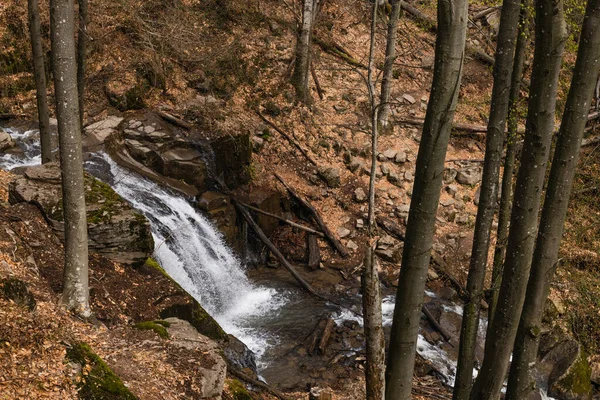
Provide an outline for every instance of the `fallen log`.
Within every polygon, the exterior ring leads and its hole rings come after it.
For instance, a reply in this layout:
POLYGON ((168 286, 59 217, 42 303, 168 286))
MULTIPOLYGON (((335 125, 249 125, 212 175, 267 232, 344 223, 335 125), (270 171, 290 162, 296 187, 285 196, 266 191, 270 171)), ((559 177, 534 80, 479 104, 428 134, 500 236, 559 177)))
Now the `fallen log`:
POLYGON ((422 309, 423 314, 427 317, 428 321, 435 330, 443 337, 445 341, 450 343, 451 337, 445 330, 438 322, 425 305, 424 306, 423 304, 422 309))
POLYGON ((367 66, 361 63, 354 58, 351 53, 344 48, 340 45, 332 41, 326 41, 322 39, 317 36, 313 36, 313 42, 319 46, 324 51, 337 57, 341 59, 352 66, 362 69, 368 69, 367 66))
POLYGON ((282 394, 282 393, 265 383, 257 380, 249 376, 241 371, 234 365, 228 361, 227 372, 237 378, 250 384, 255 387, 257 387, 281 400, 288 400, 288 398, 282 394))
POLYGON ((298 149, 311 164, 317 166, 317 162, 301 147, 299 143, 289 135, 268 119, 259 111, 255 111, 258 116, 266 123, 279 133, 281 135, 291 144, 298 149))
POLYGON ((403 229, 399 225, 387 218, 379 216, 376 216, 376 222, 378 226, 379 226, 390 235, 401 241, 405 241, 405 234, 403 229))
POLYGON ((306 200, 297 193, 294 189, 290 187, 287 183, 282 177, 275 173, 275 177, 281 182, 293 198, 298 202, 311 213, 312 218, 328 240, 337 251, 344 257, 348 257, 348 251, 342 244, 333 234, 330 229, 326 225, 318 211, 306 200))
POLYGON ((307 245, 307 249, 308 257, 307 263, 308 267, 314 270, 318 268, 320 263, 320 250, 318 245, 317 236, 313 234, 306 235, 307 245))
POLYGON ((320 341, 319 342, 318 351, 319 349, 320 354, 325 354, 326 349, 335 325, 334 319, 330 318, 329 318, 324 329, 323 334, 320 341))
POLYGON ((479 12, 472 17, 473 21, 476 21, 492 13, 501 8, 501 6, 492 6, 494 7, 490 7, 479 12))
POLYGON ((318 295, 310 285, 298 274, 294 268, 272 242, 271 242, 251 216, 247 210, 236 201, 232 199, 233 204, 240 215, 244 218, 260 239, 267 247, 271 252, 291 274, 306 291, 313 295, 318 296, 318 295))
POLYGON ((321 237, 325 237, 325 235, 321 232, 305 226, 292 221, 278 215, 274 214, 268 212, 244 203, 238 200, 236 200, 240 205, 256 212, 270 217, 281 221, 291 226, 307 232, 311 234, 311 235, 315 235, 321 237))
POLYGON ((186 130, 190 130, 192 128, 192 124, 189 123, 173 115, 163 111, 157 111, 157 113, 161 118, 170 123, 186 130))
POLYGON ((321 100, 325 99, 324 98, 324 92, 321 86, 313 63, 311 63, 310 66, 311 75, 315 84, 318 95, 321 100))

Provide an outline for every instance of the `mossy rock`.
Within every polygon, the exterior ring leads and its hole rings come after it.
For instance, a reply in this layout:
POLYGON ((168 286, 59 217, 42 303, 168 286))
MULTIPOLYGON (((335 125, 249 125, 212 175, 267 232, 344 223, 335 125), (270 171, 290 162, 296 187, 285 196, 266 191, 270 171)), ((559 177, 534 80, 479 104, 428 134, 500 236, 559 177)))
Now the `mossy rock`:
POLYGON ((228 387, 232 394, 234 400, 253 400, 253 398, 250 394, 246 388, 239 380, 234 379, 230 381, 228 387))
POLYGON ((556 397, 563 399, 591 399, 593 390, 591 379, 591 369, 587 359, 587 354, 581 347, 579 353, 576 359, 571 365, 564 375, 559 378, 550 388, 550 395, 556 397))
POLYGON ((78 390, 80 399, 87 400, 137 400, 137 397, 130 392, 120 379, 108 366, 101 358, 92 351, 89 345, 81 342, 67 348, 67 360, 79 364, 82 368, 81 378, 77 383, 78 390))
POLYGON ((210 338, 219 342, 227 342, 229 337, 215 319, 210 316, 196 300, 187 304, 179 304, 171 306, 161 311, 160 316, 162 318, 176 317, 189 322, 198 332, 210 338))
POLYGON ((159 320, 157 321, 147 321, 138 323, 133 326, 136 328, 142 330, 152 330, 161 337, 166 339, 170 337, 169 336, 166 327, 168 327, 171 325, 166 321, 159 320))
POLYGON ((18 279, 12 277, 0 280, 0 293, 6 298, 13 301, 17 304, 25 307, 32 311, 36 308, 36 301, 33 295, 29 290, 26 283, 18 279))

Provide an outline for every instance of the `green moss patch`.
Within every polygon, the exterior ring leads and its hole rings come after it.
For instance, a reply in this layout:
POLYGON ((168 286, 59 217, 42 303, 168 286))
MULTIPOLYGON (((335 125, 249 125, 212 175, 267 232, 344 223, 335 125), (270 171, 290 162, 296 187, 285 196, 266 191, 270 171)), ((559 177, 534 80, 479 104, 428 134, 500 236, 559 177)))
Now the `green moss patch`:
POLYGON ((588 398, 591 394, 593 389, 591 382, 591 369, 587 359, 587 355, 585 351, 581 350, 576 360, 572 365, 566 375, 556 383, 555 387, 570 397, 567 398, 588 398))
POLYGON ((80 398, 84 400, 136 400, 137 398, 124 385, 120 379, 97 354, 96 355, 86 343, 77 343, 67 349, 67 359, 71 362, 79 364, 82 368, 81 379, 77 382, 77 386, 80 398))
POLYGON ((166 327, 171 325, 166 321, 144 321, 146 322, 141 322, 134 325, 135 328, 142 330, 152 330, 161 337, 167 339, 169 336, 166 327))
POLYGON ((0 294, 6 298, 13 301, 17 304, 25 307, 32 311, 36 308, 36 301, 33 295, 29 290, 25 282, 15 278, 7 278, 0 280, 0 294))
POLYGON ((228 385, 231 392, 234 400, 253 400, 253 398, 249 393, 244 385, 238 380, 234 379, 230 381, 229 385, 228 385))

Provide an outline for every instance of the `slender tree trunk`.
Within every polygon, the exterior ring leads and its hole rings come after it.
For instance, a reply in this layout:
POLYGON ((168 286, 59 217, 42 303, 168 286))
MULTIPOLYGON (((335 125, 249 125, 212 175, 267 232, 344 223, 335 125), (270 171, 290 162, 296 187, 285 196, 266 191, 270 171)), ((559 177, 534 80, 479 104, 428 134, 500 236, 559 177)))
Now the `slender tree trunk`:
POLYGON ((396 55, 397 26, 401 8, 401 0, 391 0, 391 4, 392 8, 388 25, 386 51, 381 88, 380 104, 381 104, 378 120, 382 128, 386 128, 388 124, 388 120, 390 109, 390 97, 393 75, 393 67, 396 55))
POLYGON ((79 32, 77 46, 77 81, 78 93, 79 115, 80 126, 83 130, 84 112, 85 75, 86 73, 86 55, 88 38, 87 27, 89 23, 88 6, 88 0, 78 0, 79 10, 79 32))
POLYGON ((540 336, 542 316, 551 281, 557 266, 559 249, 572 186, 580 151, 582 139, 592 99, 597 72, 600 68, 600 0, 589 0, 587 7, 579 42, 578 55, 557 141, 551 169, 540 223, 523 312, 520 321, 508 383, 506 400, 517 400, 528 398, 533 386, 529 372, 536 361, 540 336))
MULTIPOLYGON (((530 0, 522 0, 519 28, 511 81, 509 105, 507 141, 502 182, 502 187, 498 220, 497 237, 493 260, 492 283, 490 301, 488 313, 488 321, 492 320, 498 299, 498 295, 506 249, 510 218, 513 188, 513 178, 515 166, 517 149, 518 119, 517 105, 520 98, 521 80, 522 82, 526 47, 527 49, 530 17, 530 0)), ((490 322, 488 329, 492 326, 490 322)))
POLYGON ((30 37, 32 48, 35 82, 36 82, 36 95, 38 114, 41 148, 41 152, 42 164, 53 161, 52 153, 51 138, 49 130, 49 113, 46 86, 46 76, 41 34, 40 18, 38 0, 28 0, 28 12, 30 33, 30 37))
POLYGON ((466 290, 468 299, 464 306, 459 348, 457 372, 453 395, 453 400, 468 400, 472 385, 472 373, 475 362, 475 353, 480 314, 480 306, 483 295, 483 289, 489 250, 490 235, 497 201, 499 178, 502 156, 506 121, 509 109, 509 99, 515 50, 518 33, 520 10, 520 0, 504 0, 502 7, 493 74, 493 87, 489 120, 486 138, 486 147, 478 211, 475 226, 473 244, 466 290))
POLYGON ((471 400, 498 399, 506 373, 523 305, 532 258, 541 196, 554 126, 554 119, 558 79, 566 35, 566 29, 563 14, 563 4, 561 0, 536 0, 536 42, 528 113, 523 154, 517 180, 508 241, 506 258, 498 303, 486 343, 483 364, 475 383, 471 396, 471 400))
POLYGON ((376 257, 373 250, 372 244, 375 228, 375 184, 376 180, 378 127, 377 123, 378 107, 376 103, 375 89, 373 79, 375 48, 376 21, 378 4, 374 1, 371 16, 370 46, 367 82, 372 112, 371 118, 372 148, 371 172, 369 188, 368 232, 370 237, 365 257, 365 267, 362 277, 363 312, 366 347, 366 365, 365 372, 366 400, 384 400, 385 394, 385 342, 382 324, 382 315, 380 287, 376 257))
POLYGON ((313 26, 318 0, 303 0, 303 9, 301 30, 297 39, 296 46, 296 57, 295 65, 292 77, 292 82, 296 91, 296 95, 298 100, 306 104, 310 104, 311 98, 309 88, 310 66, 310 51, 313 26))
POLYGON ((432 244, 446 153, 459 91, 463 64, 466 33, 468 0, 447 1, 441 0, 438 3, 438 33, 436 41, 434 74, 430 98, 425 119, 421 141, 417 158, 415 180, 410 208, 392 328, 386 375, 386 400, 406 400, 411 398, 411 388, 419 323, 424 291, 432 244))
POLYGON ((51 0, 51 37, 56 105, 59 139, 65 231, 65 263, 62 301, 67 308, 84 317, 90 317, 88 282, 88 244, 82 152, 81 147, 81 134, 79 122, 77 82, 77 71, 74 32, 74 0, 51 0))

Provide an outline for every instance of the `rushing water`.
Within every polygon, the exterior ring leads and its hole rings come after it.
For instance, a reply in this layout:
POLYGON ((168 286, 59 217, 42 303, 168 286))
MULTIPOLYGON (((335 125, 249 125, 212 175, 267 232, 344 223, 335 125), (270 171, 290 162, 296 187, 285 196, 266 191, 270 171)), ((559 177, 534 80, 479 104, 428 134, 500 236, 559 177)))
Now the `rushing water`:
MULTIPOLYGON (((363 320, 347 310, 337 311, 330 305, 325 305, 305 296, 296 288, 283 285, 276 288, 272 282, 269 286, 254 284, 248 280, 242 263, 227 246, 222 236, 205 217, 181 195, 164 188, 149 180, 117 165, 106 153, 100 152, 91 155, 85 164, 87 170, 96 177, 107 182, 115 191, 149 219, 155 243, 154 255, 169 275, 200 303, 219 323, 225 331, 238 337, 256 354, 259 370, 266 367, 270 360, 269 353, 281 340, 282 332, 287 332, 290 339, 300 333, 293 328, 303 326, 307 318, 319 317, 319 313, 333 313, 338 325, 347 320, 354 320, 362 325, 363 320)), ((38 130, 21 131, 4 128, 16 141, 23 153, 0 154, 0 167, 9 170, 19 167, 39 165, 41 160, 38 130)), ((435 366, 438 371, 444 375, 446 384, 453 386, 456 372, 456 364, 440 346, 432 345, 419 335, 416 351, 435 366)), ((383 299, 382 310, 384 327, 391 326, 395 297, 388 296, 383 299)), ((462 315, 462 307, 457 305, 444 305, 444 311, 462 315)), ((480 326, 480 335, 485 333, 485 320, 480 326)), ((434 298, 435 294, 426 291, 427 297, 434 298)), ((542 393, 542 399, 550 399, 546 394, 542 393)), ((353 302, 360 305, 360 296, 353 302)))

